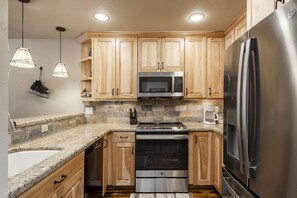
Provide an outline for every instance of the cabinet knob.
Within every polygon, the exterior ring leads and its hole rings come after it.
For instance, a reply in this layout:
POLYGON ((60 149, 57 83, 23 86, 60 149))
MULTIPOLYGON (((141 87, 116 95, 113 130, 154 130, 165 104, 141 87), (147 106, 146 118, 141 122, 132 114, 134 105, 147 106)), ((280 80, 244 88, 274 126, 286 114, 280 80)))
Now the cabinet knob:
POLYGON ((116 91, 117 95, 119 95, 119 89, 118 87, 116 91))
POLYGON ((164 69, 164 62, 162 62, 162 68, 160 69, 164 69))
POLYGON ((115 89, 113 87, 112 91, 112 95, 114 95, 114 93, 115 89))
POLYGON ((132 155, 134 155, 134 146, 132 146, 132 155))
POLYGON ((188 88, 186 88, 186 95, 188 95, 188 88))
POLYGON ((157 64, 157 68, 159 71, 160 67, 160 62, 158 62, 157 64))
POLYGON ((209 88, 209 96, 211 96, 211 88, 209 88))
POLYGON ((195 135, 195 144, 197 144, 197 135, 195 135))

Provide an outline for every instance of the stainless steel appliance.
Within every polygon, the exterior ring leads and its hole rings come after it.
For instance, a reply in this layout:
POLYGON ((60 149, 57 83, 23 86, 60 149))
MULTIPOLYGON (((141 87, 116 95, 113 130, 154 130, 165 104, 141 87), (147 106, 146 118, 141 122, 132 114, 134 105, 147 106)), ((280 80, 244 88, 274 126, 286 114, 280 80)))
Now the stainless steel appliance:
POLYGON ((228 197, 234 197, 293 198, 297 197, 297 116, 297 13, 297 0, 291 0, 258 24, 226 50, 225 55, 224 90, 224 154, 223 183, 223 196, 228 197))
POLYGON ((100 139, 87 148, 85 150, 85 198, 90 197, 101 195, 103 187, 102 185, 103 173, 103 139, 100 139))
POLYGON ((139 72, 138 75, 138 97, 183 97, 184 95, 184 73, 182 72, 139 72))
POLYGON ((136 130, 136 183, 136 192, 188 192, 188 129, 181 123, 139 123, 139 124, 136 130))

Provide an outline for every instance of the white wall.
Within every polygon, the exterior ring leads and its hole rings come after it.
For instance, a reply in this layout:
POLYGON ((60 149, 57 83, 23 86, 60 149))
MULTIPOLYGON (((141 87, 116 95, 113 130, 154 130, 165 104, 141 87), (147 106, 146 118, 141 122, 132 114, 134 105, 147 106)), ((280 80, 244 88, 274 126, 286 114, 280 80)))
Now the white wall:
POLYGON ((7 181, 8 175, 7 170, 8 164, 7 160, 8 156, 7 152, 8 148, 8 128, 7 124, 8 100, 8 46, 8 0, 0 0, 0 197, 7 197, 8 187, 7 181))
MULTIPOLYGON (((33 59, 37 67, 33 69, 23 69, 12 67, 10 67, 9 82, 9 111, 13 119, 20 118, 45 115, 71 113, 83 113, 83 105, 80 99, 81 86, 80 82, 81 74, 80 62, 81 52, 80 44, 72 39, 62 39, 62 62, 65 63, 70 76, 69 78, 57 78, 52 76, 55 65, 59 60, 59 39, 25 39, 25 47, 29 48, 33 59), (54 92, 50 98, 51 99, 44 99, 28 93, 28 91, 32 83, 39 78, 39 67, 43 65, 43 81, 46 86, 54 92)), ((12 58, 16 48, 21 45, 21 40, 17 39, 9 39, 10 54, 10 58, 12 58)))

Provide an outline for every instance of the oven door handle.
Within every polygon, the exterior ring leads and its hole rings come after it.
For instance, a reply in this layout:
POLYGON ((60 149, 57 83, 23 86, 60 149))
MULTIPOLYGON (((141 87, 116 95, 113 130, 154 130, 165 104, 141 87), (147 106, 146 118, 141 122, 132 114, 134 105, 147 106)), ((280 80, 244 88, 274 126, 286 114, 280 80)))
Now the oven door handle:
POLYGON ((152 134, 154 135, 136 135, 136 139, 139 140, 179 140, 188 139, 188 135, 166 135, 168 134, 164 135, 158 135, 152 134))

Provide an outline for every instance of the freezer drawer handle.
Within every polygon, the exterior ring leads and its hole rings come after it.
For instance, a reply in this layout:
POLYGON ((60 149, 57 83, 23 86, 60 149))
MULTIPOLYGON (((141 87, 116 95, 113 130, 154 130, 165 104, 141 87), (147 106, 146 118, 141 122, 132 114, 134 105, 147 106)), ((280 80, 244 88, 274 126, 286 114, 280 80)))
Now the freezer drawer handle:
POLYGON ((226 185, 225 185, 228 190, 232 196, 234 198, 239 198, 241 197, 237 194, 236 193, 231 187, 224 176, 222 176, 222 178, 224 182, 226 185))

